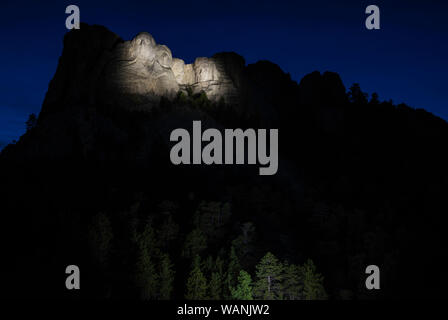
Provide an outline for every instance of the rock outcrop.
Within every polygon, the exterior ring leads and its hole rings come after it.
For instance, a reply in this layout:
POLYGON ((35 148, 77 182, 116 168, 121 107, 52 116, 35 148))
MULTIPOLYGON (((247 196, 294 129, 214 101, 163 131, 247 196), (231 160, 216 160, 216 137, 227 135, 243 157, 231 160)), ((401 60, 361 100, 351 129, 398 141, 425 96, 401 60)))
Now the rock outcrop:
POLYGON ((132 99, 134 105, 143 102, 150 104, 157 101, 159 97, 164 96, 171 97, 175 95, 179 89, 179 87, 172 69, 173 60, 171 50, 166 46, 157 44, 152 36, 148 33, 140 33, 133 40, 123 42, 118 44, 111 53, 111 57, 104 69, 102 76, 100 80, 102 84, 101 91, 101 102, 111 103, 113 99, 121 98, 132 99))
POLYGON ((143 110, 149 110, 158 103, 161 97, 173 98, 181 90, 190 90, 194 93, 205 92, 210 100, 218 101, 223 97, 228 104, 239 104, 241 96, 243 83, 244 58, 234 53, 221 53, 209 58, 205 57, 198 57, 191 65, 178 58, 173 58, 171 50, 165 45, 157 44, 154 38, 148 33, 144 32, 140 33, 130 41, 124 41, 118 36, 103 27, 82 24, 80 29, 69 31, 64 40, 64 50, 55 76, 51 83, 43 109, 44 113, 58 106, 81 100, 90 104, 114 105, 143 110))

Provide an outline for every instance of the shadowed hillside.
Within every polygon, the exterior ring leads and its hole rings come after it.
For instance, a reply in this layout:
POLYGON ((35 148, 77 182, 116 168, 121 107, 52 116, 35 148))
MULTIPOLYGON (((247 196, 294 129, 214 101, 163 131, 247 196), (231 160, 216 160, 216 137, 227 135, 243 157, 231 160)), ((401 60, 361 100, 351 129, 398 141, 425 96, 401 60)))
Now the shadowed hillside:
POLYGON ((253 297, 269 299, 311 299, 430 298, 445 297, 447 259, 445 226, 448 188, 448 123, 423 110, 379 100, 377 94, 366 95, 357 84, 346 90, 337 73, 315 71, 296 83, 276 65, 267 61, 246 65, 242 57, 234 53, 219 53, 210 58, 199 58, 190 66, 171 55, 169 48, 159 44, 146 32, 128 42, 102 27, 82 25, 80 30, 68 32, 64 40, 64 49, 38 118, 30 122, 27 131, 16 144, 7 145, 0 155, 1 210, 3 221, 4 266, 8 275, 5 293, 12 296, 141 298, 146 299, 244 299, 238 290, 240 270, 247 272, 254 283, 253 297), (276 176, 258 176, 258 165, 174 166, 170 160, 170 132, 178 127, 191 130, 192 120, 201 120, 203 128, 279 128, 279 167, 276 176), (65 290, 65 266, 76 263, 81 269, 83 290, 72 292, 65 290), (381 291, 367 291, 364 286, 366 265, 377 264, 381 271, 381 291), (263 290, 263 267, 274 266, 281 278, 272 296, 266 296, 263 290), (312 294, 305 289, 312 284, 318 284, 319 290, 312 294), (193 294, 190 287, 199 283, 202 290, 193 294), (29 272, 37 275, 29 288, 29 272))

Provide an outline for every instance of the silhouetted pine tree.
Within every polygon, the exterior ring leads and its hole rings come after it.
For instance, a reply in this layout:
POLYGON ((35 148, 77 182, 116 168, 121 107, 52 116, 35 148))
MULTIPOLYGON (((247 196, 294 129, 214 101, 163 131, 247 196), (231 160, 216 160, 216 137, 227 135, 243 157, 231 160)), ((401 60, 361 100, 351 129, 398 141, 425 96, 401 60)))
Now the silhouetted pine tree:
POLYGON ((284 298, 290 300, 297 300, 302 299, 303 295, 303 282, 302 267, 292 264, 285 263, 284 265, 283 286, 284 298))
POLYGON ((187 280, 187 288, 185 298, 188 300, 203 300, 207 298, 207 283, 206 279, 201 270, 200 265, 200 256, 196 255, 193 262, 191 271, 187 280))
POLYGON ((36 126, 37 122, 37 118, 35 114, 33 113, 31 113, 25 124, 26 124, 26 131, 29 131, 36 126))
POLYGON ((165 249, 169 249, 171 242, 177 238, 179 230, 179 226, 173 220, 171 216, 172 215, 168 215, 166 219, 163 222, 159 229, 158 236, 159 239, 161 244, 165 249))
POLYGON ((348 92, 349 99, 352 103, 362 105, 367 104, 367 93, 362 92, 362 91, 359 84, 358 83, 354 83, 350 88, 348 92))
POLYGON ((232 299, 232 293, 231 295, 232 290, 237 284, 238 276, 241 269, 241 264, 240 266, 239 260, 236 254, 235 249, 232 245, 231 247, 229 257, 229 262, 227 270, 226 281, 227 282, 226 295, 228 299, 232 299))
POLYGON ((140 289, 140 297, 143 299, 155 299, 158 295, 158 276, 155 264, 155 258, 157 250, 154 231, 150 223, 148 222, 143 233, 139 235, 138 240, 137 276, 136 277, 137 285, 140 289))
POLYGON ((371 94, 371 100, 369 102, 370 104, 377 105, 380 103, 379 99, 379 95, 375 92, 371 94))
POLYGON ((283 265, 279 261, 272 253, 268 252, 261 260, 256 267, 256 274, 257 280, 254 286, 254 295, 257 299, 270 300, 281 300, 283 297, 283 288, 282 284, 283 276, 283 265))
POLYGON ((247 268, 255 264, 254 258, 252 254, 254 250, 254 243, 255 227, 252 222, 246 222, 240 226, 241 233, 236 239, 232 241, 232 244, 235 248, 236 253, 238 257, 242 264, 242 268, 247 268))
POLYGON ((186 258, 191 258, 197 255, 203 251, 207 246, 207 242, 205 236, 199 228, 196 228, 187 235, 185 242, 184 248, 182 252, 182 256, 186 258))
POLYGON ((312 260, 308 259, 306 263, 301 267, 302 271, 304 286, 303 291, 304 299, 309 300, 323 300, 327 299, 327 295, 323 286, 323 276, 316 272, 316 268, 312 260))
POLYGON ((222 299, 222 274, 221 274, 217 272, 212 272, 210 281, 209 286, 209 295, 210 299, 214 300, 218 300, 222 299))
POLYGON ((232 289, 232 298, 236 300, 253 300, 253 296, 252 281, 250 274, 243 270, 241 270, 239 275, 238 278, 238 283, 235 289, 232 289))
POLYGON ((173 269, 173 264, 172 266, 171 261, 168 254, 162 254, 161 258, 160 277, 160 294, 159 298, 162 300, 167 300, 170 298, 172 290, 173 290, 173 283, 175 272, 173 269))

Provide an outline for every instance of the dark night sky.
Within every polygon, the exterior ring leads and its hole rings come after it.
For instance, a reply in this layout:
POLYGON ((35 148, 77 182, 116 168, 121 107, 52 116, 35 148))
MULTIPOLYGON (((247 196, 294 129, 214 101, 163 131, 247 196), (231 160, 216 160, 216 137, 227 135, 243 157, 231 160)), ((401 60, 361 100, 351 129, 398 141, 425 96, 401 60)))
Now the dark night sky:
POLYGON ((220 51, 234 51, 244 56, 248 64, 265 58, 276 63, 298 81, 306 74, 315 70, 338 72, 347 87, 357 81, 367 93, 378 92, 381 100, 393 99, 395 103, 404 102, 415 108, 423 108, 443 118, 448 120, 447 90, 448 58, 448 6, 446 0, 434 1, 336 1, 332 0, 294 1, 241 1, 138 1, 46 1, 17 1, 2 1, 0 5, 0 30, 2 44, 0 54, 0 147, 23 134, 28 113, 39 113, 48 84, 54 73, 62 50, 62 40, 65 33, 65 7, 70 4, 79 5, 81 12, 81 21, 91 24, 102 24, 128 41, 141 30, 152 34, 158 43, 165 44, 172 50, 174 56, 192 62, 196 56, 209 56, 220 51), (365 9, 368 4, 377 4, 381 11, 381 30, 368 31, 364 25, 365 9))

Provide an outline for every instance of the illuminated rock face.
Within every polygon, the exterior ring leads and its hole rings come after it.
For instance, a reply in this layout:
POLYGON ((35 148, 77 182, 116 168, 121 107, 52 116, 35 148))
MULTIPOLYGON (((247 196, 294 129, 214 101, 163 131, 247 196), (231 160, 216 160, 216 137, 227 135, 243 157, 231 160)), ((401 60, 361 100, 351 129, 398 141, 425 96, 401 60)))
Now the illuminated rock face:
POLYGON ((152 36, 148 33, 140 33, 133 40, 120 43, 112 52, 110 61, 106 65, 101 81, 105 84, 99 99, 110 104, 114 100, 120 104, 137 105, 141 108, 150 107, 159 101, 160 97, 164 96, 170 98, 174 97, 179 90, 191 89, 193 93, 205 92, 210 100, 217 101, 222 98, 229 103, 238 103, 239 92, 237 83, 227 74, 228 64, 234 63, 233 58, 239 66, 241 73, 244 67, 244 60, 238 55, 231 53, 225 53, 209 58, 203 57, 197 58, 193 64, 187 64, 181 59, 173 58, 170 49, 164 45, 157 44, 152 36))
POLYGON ((133 40, 120 43, 112 52, 112 56, 103 73, 103 81, 105 88, 102 97, 103 100, 113 99, 130 100, 132 101, 118 101, 126 104, 130 103, 136 105, 150 105, 157 101, 162 96, 172 97, 178 92, 179 87, 172 69, 173 61, 172 55, 170 49, 163 45, 158 45, 150 34, 146 33, 140 33, 133 40))
POLYGON ((162 96, 173 98, 181 90, 191 89, 193 93, 205 92, 210 100, 219 101, 222 97, 228 104, 239 104, 243 93, 245 63, 243 58, 234 53, 221 53, 209 58, 198 58, 191 64, 186 64, 182 59, 174 58, 168 46, 158 44, 149 33, 141 33, 129 41, 124 41, 118 36, 104 27, 81 24, 81 29, 68 32, 64 39, 64 49, 55 75, 50 84, 42 110, 44 113, 59 109, 63 106, 85 104, 92 105, 115 106, 128 109, 149 110, 158 105, 162 96))
POLYGON ((241 93, 243 76, 244 62, 243 58, 233 53, 222 53, 209 58, 197 58, 194 63, 193 67, 195 82, 190 84, 194 92, 204 91, 211 100, 216 101, 223 98, 229 103, 238 103, 239 97, 241 93), (230 73, 232 69, 235 69, 234 75, 230 73))

